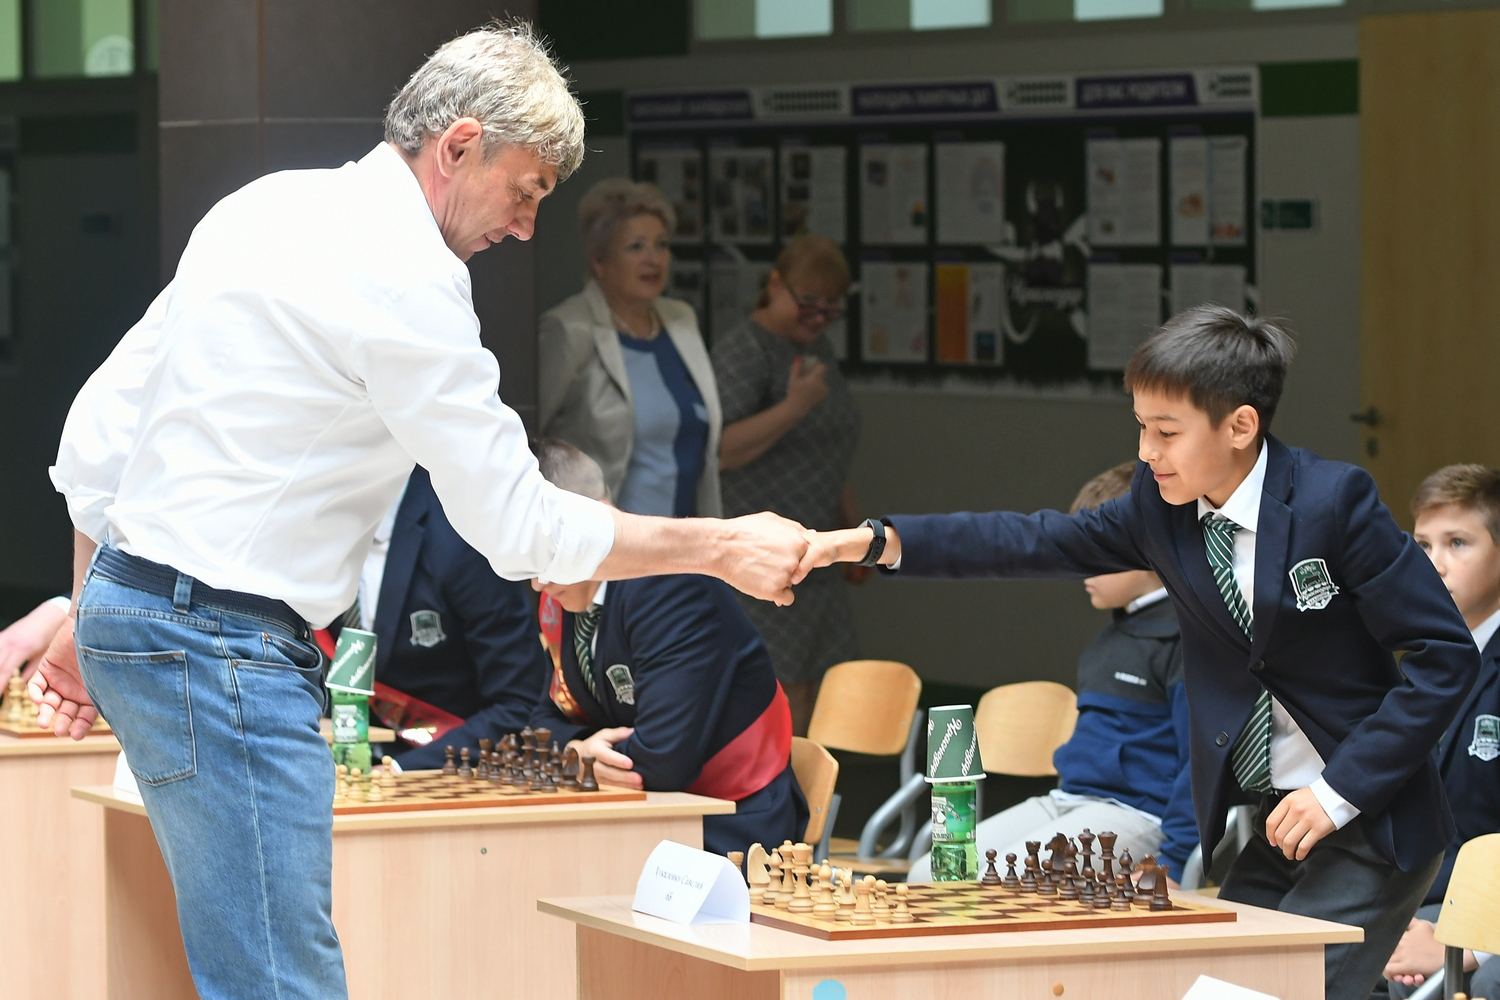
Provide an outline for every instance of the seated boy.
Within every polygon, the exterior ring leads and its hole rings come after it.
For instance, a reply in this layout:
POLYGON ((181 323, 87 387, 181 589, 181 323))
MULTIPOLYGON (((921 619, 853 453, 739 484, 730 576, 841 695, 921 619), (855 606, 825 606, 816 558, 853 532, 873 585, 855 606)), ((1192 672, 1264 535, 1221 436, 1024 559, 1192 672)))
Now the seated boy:
MULTIPOLYGON (((595 774, 601 780, 639 789, 691 792, 737 802, 735 814, 704 817, 703 849, 716 853, 745 850, 755 841, 768 846, 802 839, 808 819, 808 807, 789 764, 792 733, 789 706, 774 674, 768 650, 730 588, 706 575, 672 575, 606 583, 533 584, 562 607, 561 640, 550 693, 533 712, 531 726, 551 729, 554 741, 597 759, 595 774)), ((607 502, 608 494, 599 465, 572 445, 546 439, 534 443, 542 475, 562 489, 607 502)))
POLYGON ((376 696, 371 699, 371 723, 396 729, 399 742, 387 749, 404 770, 441 768, 444 746, 468 747, 477 755, 480 738, 494 741, 524 728, 550 674, 550 663, 535 637, 531 596, 526 584, 497 577, 488 561, 457 534, 445 515, 424 468, 412 472, 405 491, 379 527, 361 574, 357 626, 377 633, 376 696))
MULTIPOLYGON (((1481 654, 1480 676, 1439 744, 1439 765, 1454 817, 1457 832, 1447 849, 1439 873, 1384 971, 1391 995, 1403 998, 1443 966, 1444 950, 1432 935, 1456 856, 1463 843, 1479 835, 1500 832, 1500 638, 1496 634, 1500 629, 1500 472, 1480 465, 1450 465, 1429 476, 1419 487, 1411 506, 1415 519, 1414 539, 1428 554, 1470 629, 1481 654)), ((1457 988, 1473 996, 1500 997, 1500 963, 1470 952, 1464 956, 1472 981, 1457 988)))
POLYGON ((1220 891, 1224 899, 1362 926, 1363 942, 1325 946, 1326 997, 1365 1000, 1431 883, 1455 831, 1433 751, 1462 705, 1478 673, 1479 657, 1470 632, 1429 560, 1392 519, 1367 471, 1283 445, 1268 433, 1295 348, 1290 336, 1270 321, 1205 304, 1174 316, 1132 354, 1123 377, 1140 429, 1139 464, 1129 495, 1074 514, 998 512, 896 517, 841 531, 812 534, 802 569, 839 561, 878 563, 909 578, 1079 578, 1142 568, 1157 572, 1172 599, 1181 629, 1189 708, 1193 799, 1203 852, 1211 857, 1232 804, 1257 804, 1257 834, 1237 858, 1220 891))
MULTIPOLYGON (((1102 629, 1079 659, 1077 687, 1080 716, 1072 738, 1053 755, 1060 786, 1050 794, 1026 800, 982 822, 977 829, 978 850, 995 849, 1002 860, 1008 852, 1024 859, 1026 840, 1048 842, 1057 831, 1108 830, 1117 833, 1116 853, 1128 848, 1136 859, 1154 854, 1168 869, 1172 883, 1180 881, 1184 863, 1197 842, 1188 765, 1188 711, 1183 682, 1179 627, 1168 596, 1154 572, 1134 570, 1089 578, 1084 583, 1094 607, 1113 610, 1114 620, 1102 629)), ((1129 492, 1136 465, 1132 461, 1106 471, 1085 484, 1070 510, 1090 509, 1129 492)), ((915 883, 930 880, 930 855, 916 860, 907 878, 915 883)))

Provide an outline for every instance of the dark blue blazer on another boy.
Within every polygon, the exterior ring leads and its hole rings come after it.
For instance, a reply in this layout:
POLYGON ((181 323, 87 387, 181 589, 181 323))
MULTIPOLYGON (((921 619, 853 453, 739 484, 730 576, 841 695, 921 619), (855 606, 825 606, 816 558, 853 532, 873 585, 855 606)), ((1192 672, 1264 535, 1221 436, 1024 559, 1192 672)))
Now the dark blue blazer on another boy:
POLYGON ((377 652, 376 680, 466 721, 425 747, 407 749, 393 755, 405 770, 442 767, 444 745, 477 749, 479 738, 495 740, 524 728, 552 666, 538 639, 529 584, 501 579, 479 552, 463 541, 446 518, 426 472, 420 466, 412 473, 393 528, 376 614, 377 652))
POLYGON ((1155 570, 1170 593, 1181 626, 1190 714, 1193 801, 1206 858, 1222 836, 1228 806, 1249 800, 1231 773, 1230 752, 1264 686, 1284 706, 1326 763, 1323 778, 1357 809, 1375 849, 1405 872, 1427 863, 1449 845, 1455 831, 1433 752, 1474 683, 1479 664, 1471 635, 1428 557, 1394 522, 1365 470, 1288 447, 1267 436, 1268 459, 1256 536, 1252 643, 1230 615, 1210 571, 1195 502, 1174 506, 1164 501, 1147 464, 1138 465, 1130 494, 1071 516, 1047 510, 1029 516, 1004 512, 891 517, 902 543, 901 577, 958 578, 1082 577, 1140 568, 1155 570), (1405 650, 1399 670, 1392 652, 1405 650))
POLYGON ((1439 745, 1438 759, 1445 789, 1453 809, 1456 834, 1446 851, 1442 867, 1429 890, 1425 904, 1442 903, 1458 850, 1467 841, 1482 835, 1500 832, 1500 630, 1487 641, 1482 653, 1479 677, 1439 745))
POLYGON ((548 727, 559 746, 609 727, 634 727, 634 733, 614 748, 631 759, 647 790, 687 791, 737 801, 736 813, 703 818, 704 849, 716 854, 745 850, 754 842, 768 846, 803 839, 809 812, 790 765, 791 727, 789 707, 777 681, 766 646, 729 586, 705 575, 671 575, 607 583, 595 640, 592 677, 583 679, 572 639, 576 615, 563 614, 560 669, 565 690, 541 701, 532 716, 532 727, 548 727), (572 703, 571 716, 558 702, 572 703))

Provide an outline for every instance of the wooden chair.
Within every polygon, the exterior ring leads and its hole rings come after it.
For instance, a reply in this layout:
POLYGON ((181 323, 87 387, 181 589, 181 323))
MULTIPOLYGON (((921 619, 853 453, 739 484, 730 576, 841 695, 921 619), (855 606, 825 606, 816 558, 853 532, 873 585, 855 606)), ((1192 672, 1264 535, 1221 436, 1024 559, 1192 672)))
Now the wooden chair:
POLYGON ((1466 949, 1494 954, 1500 951, 1500 832, 1473 838, 1461 847, 1455 861, 1434 935, 1437 941, 1445 946, 1445 966, 1441 977, 1444 1000, 1451 1000, 1463 984, 1463 953, 1466 949))
MULTIPOLYGON (((911 667, 894 661, 862 660, 836 664, 825 673, 809 726, 808 739, 826 748, 878 756, 900 755, 900 778, 903 790, 914 781, 922 781, 922 773, 916 762, 916 748, 924 715, 916 709, 923 685, 911 667)), ((899 791, 867 821, 860 838, 859 857, 874 857, 877 837, 898 815, 901 823, 899 835, 879 856, 895 859, 903 857, 917 832, 917 809, 910 801, 893 813, 887 808, 903 791, 899 791)), ((835 794, 831 811, 836 812, 841 797, 835 794)))
POLYGON ((839 771, 839 763, 828 750, 809 739, 794 736, 792 744, 791 764, 798 783, 808 803, 809 819, 802 841, 817 846, 815 858, 822 859, 829 856, 831 835, 836 816, 835 789, 839 771))

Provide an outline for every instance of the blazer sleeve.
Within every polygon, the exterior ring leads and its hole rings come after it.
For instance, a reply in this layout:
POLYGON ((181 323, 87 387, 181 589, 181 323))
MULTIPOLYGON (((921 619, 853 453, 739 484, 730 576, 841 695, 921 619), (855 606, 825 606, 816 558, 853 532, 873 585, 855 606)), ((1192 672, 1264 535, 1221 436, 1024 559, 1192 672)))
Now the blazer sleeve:
POLYGON ((592 346, 591 341, 571 336, 567 325, 556 309, 543 314, 539 321, 538 334, 538 408, 537 425, 542 434, 547 434, 549 426, 560 410, 570 387, 592 346))
POLYGON ((1337 487, 1336 510, 1342 541, 1343 581, 1368 631, 1386 650, 1406 652, 1400 664, 1401 681, 1389 691, 1378 709, 1356 726, 1331 755, 1322 775, 1327 784, 1363 813, 1381 813, 1410 778, 1426 761, 1462 705, 1479 672, 1480 656, 1469 631, 1431 562, 1411 537, 1400 530, 1380 500, 1373 479, 1362 469, 1350 466, 1337 487))
POLYGON ((708 747, 722 717, 738 663, 759 641, 758 635, 741 633, 732 627, 736 617, 719 605, 714 592, 715 582, 704 577, 682 576, 645 580, 630 588, 624 617, 633 664, 637 710, 633 734, 615 748, 630 758, 648 790, 680 790, 695 781, 706 761, 708 747))
MULTIPOLYGON (((1177 746, 1177 772, 1162 822, 1163 839, 1159 853, 1168 866, 1169 876, 1180 883, 1185 862, 1200 840, 1193 804, 1189 755, 1190 735, 1188 702, 1184 683, 1181 677, 1181 651, 1180 646, 1173 653, 1178 662, 1176 680, 1167 688, 1177 746)), ((1204 858, 1205 871, 1211 866, 1211 859, 1204 858)))
POLYGON ((902 543, 899 573, 903 576, 958 579, 1082 578, 1100 574, 1151 568, 1143 551, 1139 508, 1133 492, 1092 509, 1069 515, 1047 509, 1028 516, 1011 512, 965 513, 890 517, 902 543))

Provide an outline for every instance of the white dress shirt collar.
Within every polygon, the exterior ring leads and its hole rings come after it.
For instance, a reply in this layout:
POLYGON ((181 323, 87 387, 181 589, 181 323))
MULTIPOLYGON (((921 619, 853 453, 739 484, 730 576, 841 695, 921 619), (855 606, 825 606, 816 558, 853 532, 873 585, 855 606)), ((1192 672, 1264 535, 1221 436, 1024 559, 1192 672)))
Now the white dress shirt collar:
POLYGON ((1473 637, 1477 647, 1482 652, 1497 630, 1500 630, 1500 610, 1497 610, 1472 630, 1473 637))
POLYGON ((601 581, 591 601, 591 608, 595 606, 602 606, 605 601, 606 592, 608 587, 608 581, 601 581))
POLYGON ((1262 441, 1257 461, 1250 472, 1221 508, 1216 508, 1204 496, 1197 500, 1199 521, 1206 513, 1215 512, 1251 532, 1257 531, 1259 510, 1268 461, 1268 449, 1262 441))

